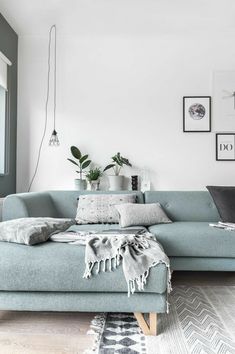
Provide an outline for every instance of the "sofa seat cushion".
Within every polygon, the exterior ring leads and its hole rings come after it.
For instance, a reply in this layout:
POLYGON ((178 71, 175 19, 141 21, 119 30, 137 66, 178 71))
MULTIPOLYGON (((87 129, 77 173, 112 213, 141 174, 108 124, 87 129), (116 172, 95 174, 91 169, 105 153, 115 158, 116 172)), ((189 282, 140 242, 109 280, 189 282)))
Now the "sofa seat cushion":
POLYGON ((162 224, 149 227, 149 231, 156 235, 157 240, 162 244, 165 252, 169 257, 173 256, 178 257, 235 257, 235 232, 223 230, 212 227, 210 227, 208 222, 175 222, 171 224, 162 224))
MULTIPOLYGON (((122 292, 127 293, 127 286, 122 269, 122 265, 112 272, 102 272, 94 276, 90 279, 83 279, 83 274, 85 269, 84 256, 86 247, 47 241, 49 242, 33 246, 29 246, 10 243, 0 242, 0 290, 11 291, 41 291, 64 292, 122 292)), ((167 286, 167 270, 164 264, 160 264, 151 269, 146 288, 146 293, 164 293, 167 286)), ((81 225, 78 229, 84 229, 85 225, 81 225)), ((104 229, 104 224, 101 228, 104 229)))

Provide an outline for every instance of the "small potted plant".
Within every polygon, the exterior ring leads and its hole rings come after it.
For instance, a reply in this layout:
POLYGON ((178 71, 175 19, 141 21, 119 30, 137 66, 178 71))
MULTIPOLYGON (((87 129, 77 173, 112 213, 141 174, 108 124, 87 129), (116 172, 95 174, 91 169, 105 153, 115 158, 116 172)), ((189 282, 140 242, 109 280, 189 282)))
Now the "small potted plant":
POLYGON ((110 159, 112 159, 112 163, 108 165, 104 168, 104 172, 112 168, 114 172, 114 175, 109 175, 109 180, 110 190, 114 190, 114 191, 118 190, 122 190, 124 177, 123 175, 120 175, 120 172, 124 165, 126 165, 132 167, 132 166, 128 159, 121 156, 120 152, 119 152, 110 159))
POLYGON ((95 167, 97 168, 90 169, 89 172, 86 173, 86 177, 88 181, 90 189, 91 190, 99 190, 100 178, 102 176, 102 172, 100 168, 101 167, 95 167))
POLYGON ((84 170, 90 165, 91 161, 92 160, 88 160, 88 154, 84 155, 82 155, 80 150, 76 147, 75 146, 71 146, 70 148, 72 156, 76 159, 76 161, 72 159, 68 158, 67 160, 69 161, 78 167, 78 170, 75 171, 79 174, 79 178, 77 179, 75 179, 75 186, 77 190, 85 190, 86 188, 86 179, 83 179, 84 170))

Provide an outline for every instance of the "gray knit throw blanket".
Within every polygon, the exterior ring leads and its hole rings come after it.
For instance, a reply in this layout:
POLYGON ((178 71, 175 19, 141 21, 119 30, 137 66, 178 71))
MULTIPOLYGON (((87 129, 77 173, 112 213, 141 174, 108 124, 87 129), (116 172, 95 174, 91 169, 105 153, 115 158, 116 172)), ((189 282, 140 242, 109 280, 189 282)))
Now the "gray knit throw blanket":
POLYGON ((115 270, 118 265, 122 262, 123 271, 128 287, 128 297, 135 292, 136 288, 140 291, 143 291, 148 278, 150 269, 160 263, 164 263, 168 270, 168 293, 171 289, 171 284, 170 279, 171 275, 170 270, 169 260, 159 244, 153 237, 154 236, 146 231, 135 234, 122 233, 110 234, 93 234, 86 236, 85 265, 86 263, 84 278, 90 278, 95 273, 97 274, 101 271, 110 271, 115 270))

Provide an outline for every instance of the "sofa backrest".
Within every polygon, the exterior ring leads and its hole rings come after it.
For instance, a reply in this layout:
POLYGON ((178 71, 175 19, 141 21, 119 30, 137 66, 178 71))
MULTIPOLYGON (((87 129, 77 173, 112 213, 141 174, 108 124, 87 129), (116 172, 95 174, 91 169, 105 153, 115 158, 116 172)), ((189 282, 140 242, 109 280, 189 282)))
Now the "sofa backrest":
POLYGON ((85 191, 75 191, 77 190, 67 191, 60 190, 58 191, 36 192, 15 194, 7 196, 4 201, 3 208, 3 221, 7 220, 26 217, 54 217, 71 218, 75 218, 79 196, 82 194, 124 194, 133 193, 137 195, 137 203, 144 203, 144 198, 143 193, 136 191, 120 191, 116 192, 110 191, 91 191, 93 192, 85 191))
POLYGON ((174 221, 213 221, 217 222, 219 218, 218 212, 208 191, 153 191, 145 192, 144 196, 141 192, 123 191, 118 192, 104 191, 93 192, 85 191, 74 191, 53 191, 33 193, 27 193, 10 195, 4 200, 3 209, 3 220, 7 220, 24 217, 37 217, 41 216, 50 217, 58 217, 73 218, 75 217, 79 195, 83 194, 94 193, 106 194, 115 193, 119 194, 132 193, 137 194, 139 203, 143 203, 145 199, 145 203, 152 203, 159 202, 166 211, 169 217, 174 221))
POLYGON ((3 221, 20 218, 29 217, 57 217, 57 212, 51 197, 47 192, 33 192, 29 193, 21 193, 17 194, 9 195, 5 198, 3 204, 2 217, 3 221))
POLYGON ((137 191, 116 191, 118 192, 112 191, 48 191, 49 195, 50 195, 56 210, 57 217, 74 218, 76 214, 77 207, 78 201, 79 196, 83 194, 125 194, 132 193, 137 194, 137 202, 140 203, 144 203, 144 198, 142 193, 137 191))
POLYGON ((219 216, 217 210, 213 201, 208 191, 149 191, 144 193, 145 199, 145 203, 154 203, 159 202, 163 207, 167 214, 171 219, 173 221, 197 221, 216 222, 219 220, 219 216))

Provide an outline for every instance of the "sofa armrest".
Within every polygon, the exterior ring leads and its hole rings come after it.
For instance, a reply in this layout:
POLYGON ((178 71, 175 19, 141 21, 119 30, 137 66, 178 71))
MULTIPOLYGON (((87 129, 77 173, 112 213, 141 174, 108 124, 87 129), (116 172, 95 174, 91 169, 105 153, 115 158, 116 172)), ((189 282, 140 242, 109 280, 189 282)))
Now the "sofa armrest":
POLYGON ((6 197, 3 204, 2 217, 3 221, 20 218, 29 217, 57 217, 57 211, 50 195, 46 192, 42 192, 38 193, 28 193, 16 194, 10 195, 6 197))

